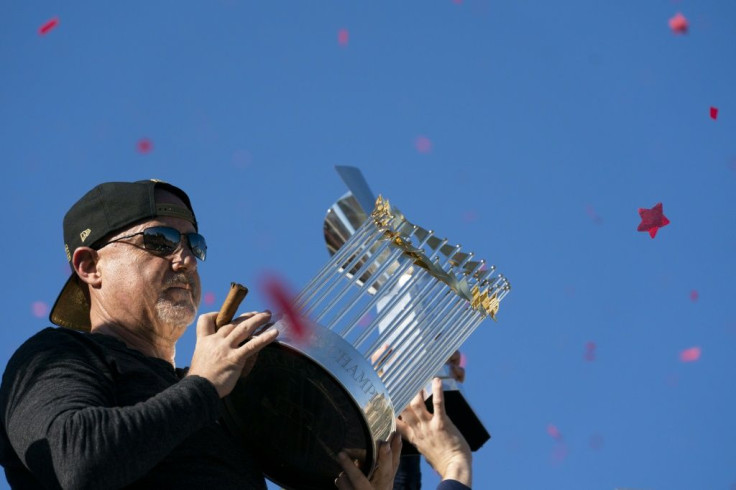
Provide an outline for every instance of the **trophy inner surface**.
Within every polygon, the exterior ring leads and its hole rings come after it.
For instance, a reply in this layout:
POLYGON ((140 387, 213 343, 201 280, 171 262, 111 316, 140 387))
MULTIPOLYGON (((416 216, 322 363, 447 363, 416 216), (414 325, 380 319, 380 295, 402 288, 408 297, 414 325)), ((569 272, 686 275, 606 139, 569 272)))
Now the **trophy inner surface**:
POLYGON ((280 330, 279 340, 262 350, 252 372, 242 380, 225 400, 225 419, 228 426, 259 461, 267 477, 284 488, 303 489, 321 489, 334 487, 334 480, 342 470, 337 461, 337 454, 342 450, 358 461, 364 474, 370 475, 374 468, 376 456, 376 439, 386 439, 394 427, 394 414, 380 381, 371 367, 347 344, 335 335, 316 326, 308 342, 295 342, 290 339, 288 325, 282 321, 272 327, 280 330))

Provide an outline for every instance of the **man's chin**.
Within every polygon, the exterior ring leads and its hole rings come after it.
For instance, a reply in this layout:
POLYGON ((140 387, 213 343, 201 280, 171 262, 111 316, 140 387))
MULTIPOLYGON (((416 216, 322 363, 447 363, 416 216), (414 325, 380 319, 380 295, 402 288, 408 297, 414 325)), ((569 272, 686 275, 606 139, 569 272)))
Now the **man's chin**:
POLYGON ((173 331, 179 330, 183 331, 194 321, 196 314, 196 308, 190 304, 172 304, 159 304, 158 311, 159 317, 165 324, 170 326, 173 331))

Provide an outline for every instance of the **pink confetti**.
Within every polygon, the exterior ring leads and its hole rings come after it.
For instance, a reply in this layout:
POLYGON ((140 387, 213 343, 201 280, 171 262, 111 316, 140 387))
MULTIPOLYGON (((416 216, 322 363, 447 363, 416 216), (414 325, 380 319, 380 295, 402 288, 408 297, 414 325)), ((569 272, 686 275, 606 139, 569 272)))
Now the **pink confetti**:
POLYGON ((204 296, 204 303, 207 305, 211 305, 215 303, 215 296, 213 292, 206 292, 204 296))
POLYGON ((59 20, 58 17, 54 17, 41 26, 38 31, 40 36, 41 35, 45 35, 53 29, 59 24, 59 20))
POLYGON ((348 45, 349 39, 349 33, 347 29, 343 28, 341 28, 338 32, 338 43, 339 45, 344 47, 348 45))
POLYGON ((700 359, 701 353, 701 347, 693 347, 688 349, 683 350, 680 354, 680 360, 683 362, 694 362, 700 359))
POLYGON ((470 211, 466 211, 463 215, 463 221, 466 222, 473 222, 477 220, 477 213, 472 210, 468 210, 470 211))
POLYGON ((699 298, 699 294, 697 290, 692 290, 690 293, 690 300, 693 302, 697 302, 697 301, 699 298))
POLYGON ((454 4, 462 4, 462 0, 452 0, 454 4))
POLYGON ((677 35, 687 33, 688 27, 688 22, 686 18, 682 14, 678 12, 676 15, 669 19, 669 26, 673 33, 677 35))
POLYGON ((547 427, 547 432, 551 437, 557 441, 561 441, 562 439, 562 435, 556 426, 550 423, 547 427))
POLYGON ((587 342, 586 345, 586 349, 585 354, 584 356, 586 361, 594 361, 595 359, 595 352, 596 346, 595 342, 587 342))
POLYGON ((589 437, 589 447, 594 450, 598 450, 602 448, 604 443, 604 439, 602 435, 598 434, 595 434, 589 437))
POLYGON ((369 326, 373 319, 373 315, 371 313, 367 313, 361 317, 357 324, 358 326, 363 327, 369 326))
POLYGON ((587 206, 586 204, 586 212, 593 222, 597 224, 601 224, 603 222, 602 218, 598 215, 593 207, 593 206, 588 204, 587 206))
POLYGON ((415 140, 415 147, 418 152, 426 154, 431 152, 432 148, 432 144, 429 138, 425 136, 418 136, 415 140))
POLYGON ((710 107, 710 115, 711 119, 716 120, 718 116, 718 108, 714 107, 710 107))
POLYGON ((152 142, 148 138, 144 138, 140 140, 139 140, 137 144, 137 149, 140 153, 144 154, 149 153, 152 149, 152 142))
POLYGON ((44 302, 40 301, 33 302, 31 307, 32 313, 35 317, 41 318, 45 317, 48 313, 49 309, 48 305, 44 302))
POLYGON ((271 275, 262 280, 263 289, 276 310, 282 313, 288 322, 295 340, 302 340, 307 337, 309 330, 303 317, 294 304, 293 296, 288 290, 285 284, 275 276, 271 275))
POLYGON ((467 359, 466 355, 462 352, 459 354, 461 355, 459 363, 459 366, 464 369, 465 368, 466 368, 467 363, 467 359))

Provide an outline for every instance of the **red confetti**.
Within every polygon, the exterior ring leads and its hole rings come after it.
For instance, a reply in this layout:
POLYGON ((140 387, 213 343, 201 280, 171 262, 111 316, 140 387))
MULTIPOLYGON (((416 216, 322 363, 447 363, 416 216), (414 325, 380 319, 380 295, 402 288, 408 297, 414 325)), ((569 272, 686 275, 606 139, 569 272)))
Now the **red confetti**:
POLYGON ((39 35, 45 35, 53 29, 58 25, 59 21, 58 17, 54 17, 48 21, 39 28, 39 35))
POLYGON ((661 202, 650 209, 639 208, 638 211, 642 220, 637 229, 639 231, 648 231, 652 239, 656 236, 658 230, 663 227, 669 224, 670 222, 663 214, 663 207, 661 202))
POLYGON ((549 424, 547 427, 547 432, 551 437, 557 441, 561 441, 562 439, 562 435, 555 425, 549 424))
POLYGON ((711 119, 716 120, 718 116, 718 108, 714 107, 710 107, 710 115, 711 119))
POLYGON ((418 136, 415 140, 415 147, 418 152, 423 153, 430 153, 432 149, 432 144, 430 140, 425 136, 418 136))
POLYGON ((35 317, 41 318, 46 317, 49 311, 48 305, 44 302, 40 301, 33 302, 31 307, 32 313, 35 317))
POLYGON ((285 285, 274 276, 268 276, 263 281, 263 289, 276 310, 282 313, 288 322, 295 340, 303 340, 307 335, 309 330, 301 314, 295 306, 293 302, 293 297, 288 291, 285 285))
POLYGON ((341 28, 338 32, 338 44, 343 47, 348 45, 349 39, 349 33, 347 29, 343 28, 341 28))
POLYGON ((701 353, 701 347, 693 347, 688 349, 683 350, 680 354, 680 360, 683 362, 693 362, 699 360, 701 353))
POLYGON ((204 296, 204 301, 206 305, 211 305, 215 303, 215 296, 213 292, 206 292, 204 296))
POLYGON ((595 342, 587 342, 586 345, 586 349, 584 357, 585 357, 585 360, 590 361, 594 361, 595 359, 595 352, 596 346, 595 342))
POLYGON ((139 140, 137 144, 137 148, 140 153, 144 154, 149 153, 152 149, 152 143, 148 138, 144 138, 140 140, 139 140))
POLYGON ((682 14, 678 12, 676 15, 669 19, 669 24, 670 28, 674 33, 678 35, 687 33, 688 27, 688 22, 686 18, 682 14))
POLYGON ((690 293, 690 299, 692 302, 696 302, 699 298, 699 294, 697 290, 692 290, 690 293))

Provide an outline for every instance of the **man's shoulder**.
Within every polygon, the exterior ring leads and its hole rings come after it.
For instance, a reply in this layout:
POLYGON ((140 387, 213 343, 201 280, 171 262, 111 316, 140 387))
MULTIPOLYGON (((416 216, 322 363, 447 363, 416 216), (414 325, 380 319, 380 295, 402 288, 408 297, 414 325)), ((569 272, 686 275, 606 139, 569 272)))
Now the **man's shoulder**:
POLYGON ((41 358, 47 360, 58 360, 59 358, 70 357, 80 353, 89 352, 94 348, 94 343, 89 339, 87 334, 61 327, 47 327, 38 332, 22 343, 11 357, 8 363, 8 369, 19 364, 25 364, 28 360, 41 358))

